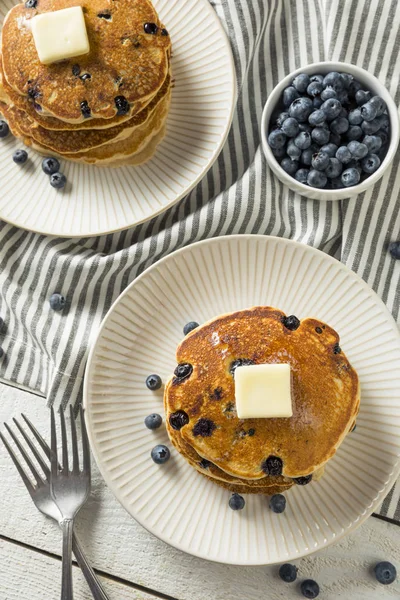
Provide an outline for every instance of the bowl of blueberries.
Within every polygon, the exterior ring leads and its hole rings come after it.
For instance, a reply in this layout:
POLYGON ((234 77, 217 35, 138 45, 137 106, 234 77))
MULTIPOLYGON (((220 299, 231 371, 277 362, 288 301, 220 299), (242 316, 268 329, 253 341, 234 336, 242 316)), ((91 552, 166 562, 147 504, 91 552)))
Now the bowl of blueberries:
POLYGON ((309 65, 290 74, 277 85, 269 96, 263 112, 261 129, 262 145, 268 164, 279 179, 291 189, 304 196, 319 200, 340 200, 360 194, 377 182, 393 160, 399 142, 399 118, 396 104, 383 84, 365 70, 347 63, 323 62, 309 65))

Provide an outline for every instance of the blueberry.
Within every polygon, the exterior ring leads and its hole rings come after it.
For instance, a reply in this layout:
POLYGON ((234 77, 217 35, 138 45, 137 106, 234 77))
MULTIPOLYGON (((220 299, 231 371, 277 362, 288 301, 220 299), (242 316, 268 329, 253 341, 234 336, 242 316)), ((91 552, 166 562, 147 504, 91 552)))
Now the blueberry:
POLYGON ((274 156, 278 159, 281 159, 285 157, 286 155, 286 150, 285 146, 283 146, 279 148, 272 148, 272 152, 274 156))
POLYGON ((389 252, 393 259, 400 260, 400 241, 394 241, 389 244, 389 252))
POLYGON ((287 108, 291 105, 293 101, 299 98, 299 94, 297 90, 292 86, 288 86, 283 92, 283 106, 287 108))
POLYGON ((284 157, 280 164, 284 171, 288 173, 290 175, 294 175, 298 169, 299 165, 298 161, 294 161, 292 160, 288 157, 285 158, 284 157))
POLYGON ((275 513, 279 513, 277 514, 283 513, 286 507, 286 497, 281 494, 275 494, 271 497, 270 501, 269 506, 271 510, 275 513))
POLYGON ((338 178, 334 178, 329 181, 328 182, 328 187, 331 189, 342 189, 343 187, 340 177, 336 177, 338 178))
POLYGON ((388 134, 385 132, 381 130, 377 133, 377 136, 379 136, 382 142, 382 146, 383 146, 388 143, 388 134))
POLYGON ((303 151, 300 159, 302 164, 306 166, 311 166, 312 156, 314 152, 314 151, 310 146, 310 148, 303 151))
POLYGON ((338 148, 342 143, 341 136, 337 134, 331 132, 329 140, 329 143, 331 143, 337 146, 338 148))
POLYGON ((300 325, 300 320, 294 315, 290 315, 282 318, 282 322, 285 327, 289 330, 293 331, 298 329, 300 325))
POLYGON ((19 149, 15 151, 12 158, 13 158, 13 161, 17 164, 23 164, 27 161, 28 157, 28 155, 26 151, 22 149, 19 149))
POLYGON ((324 171, 328 167, 330 158, 329 155, 321 151, 319 152, 314 154, 312 158, 312 165, 313 169, 315 169, 319 171, 324 171))
POLYGON ((66 300, 64 296, 59 293, 53 293, 50 298, 49 300, 50 306, 54 311, 59 311, 63 310, 66 304, 66 300))
POLYGON ((188 335, 188 334, 199 326, 199 323, 192 321, 186 324, 183 329, 183 332, 185 336, 188 335))
POLYGON ((319 109, 321 106, 323 102, 323 101, 320 96, 319 98, 318 96, 313 98, 313 108, 315 109, 319 109))
POLYGON ((56 172, 50 175, 50 185, 55 188, 58 189, 64 188, 66 184, 66 176, 60 172, 56 172))
POLYGON ((353 125, 348 129, 347 133, 346 138, 348 141, 359 140, 362 138, 363 134, 363 130, 357 125, 353 125))
POLYGON ((353 168, 349 168, 344 171, 343 172, 341 176, 341 180, 344 187, 348 187, 353 186, 358 184, 360 180, 360 174, 357 169, 353 168))
POLYGON ((268 137, 268 142, 272 149, 273 148, 280 148, 284 146, 286 142, 286 136, 281 129, 276 129, 272 131, 271 132, 268 137))
POLYGON ((350 162, 352 159, 352 155, 350 151, 347 146, 340 146, 337 151, 336 153, 336 157, 342 164, 346 164, 350 162))
POLYGON ((342 107, 341 103, 336 99, 332 98, 327 100, 322 104, 321 109, 325 113, 326 119, 331 121, 332 120, 339 116, 340 113, 342 109, 342 107))
POLYGON ((362 130, 365 134, 370 135, 372 135, 378 132, 381 127, 381 126, 380 122, 378 118, 376 118, 371 121, 363 121, 361 125, 362 130))
POLYGON ((114 101, 115 105, 117 109, 117 115, 126 115, 130 110, 130 105, 128 101, 124 96, 120 95, 116 97, 115 96, 114 101))
POLYGON ((8 125, 5 121, 1 120, 0 121, 0 138, 4 138, 8 135, 10 130, 8 125))
POLYGON ((200 418, 196 423, 193 428, 193 434, 196 438, 197 436, 204 437, 211 437, 214 431, 217 427, 215 423, 210 419, 204 418, 200 418))
POLYGON ((325 89, 328 86, 332 87, 336 92, 342 91, 345 87, 345 83, 340 73, 336 72, 329 72, 324 78, 323 83, 325 89))
POLYGON ((311 112, 313 107, 311 99, 306 97, 301 97, 293 101, 289 108, 289 114, 300 122, 304 122, 307 121, 308 117, 311 112))
POLYGON ((144 24, 144 31, 146 34, 150 34, 153 35, 157 34, 158 28, 158 27, 155 23, 151 22, 148 22, 144 24))
MULTIPOLYGON (((293 140, 290 140, 287 146, 287 147, 286 151, 288 155, 292 160, 296 160, 300 158, 302 151, 295 143, 293 140)), ((303 133, 298 135, 306 135, 310 138, 309 134, 303 133)), ((309 139, 310 143, 311 145, 311 139, 309 139)))
POLYGON ((358 106, 361 106, 367 103, 372 97, 372 95, 370 91, 360 90, 355 94, 355 99, 358 106))
POLYGON ((151 457, 153 461, 157 464, 163 464, 167 462, 170 458, 170 450, 164 445, 157 445, 152 449, 151 453, 151 457))
POLYGON ((288 138, 289 137, 294 137, 298 134, 299 130, 299 124, 296 119, 290 117, 284 121, 282 125, 282 130, 288 138))
POLYGON ((178 410, 170 415, 169 418, 169 422, 172 428, 177 431, 189 423, 189 418, 188 414, 184 411, 182 410, 178 410))
POLYGON ((374 571, 377 581, 383 585, 387 585, 393 583, 396 579, 397 575, 397 571, 394 565, 388 561, 384 561, 379 563, 374 567, 374 571))
POLYGON ((339 116, 339 117, 331 121, 330 127, 332 132, 337 134, 340 135, 346 132, 349 128, 349 122, 347 118, 339 116))
POLYGON ((307 74, 303 73, 299 73, 294 79, 292 84, 296 90, 300 93, 304 93, 307 89, 308 86, 310 82, 310 78, 307 74))
POLYGON ((302 581, 300 589, 303 596, 309 599, 314 599, 319 595, 320 589, 318 583, 313 580, 310 579, 302 581))
POLYGON ((271 455, 263 462, 261 466, 264 473, 271 476, 280 476, 282 473, 283 464, 281 458, 271 455))
POLYGON ((381 129, 387 133, 389 132, 390 126, 390 120, 388 115, 387 114, 383 114, 378 117, 377 118, 380 123, 381 129))
POLYGON ((146 385, 149 390, 154 391, 160 389, 162 384, 162 380, 160 376, 156 374, 150 374, 146 379, 146 385))
POLYGON ((361 177, 362 171, 361 165, 358 159, 352 158, 352 159, 346 166, 347 169, 352 168, 356 169, 360 175, 361 177))
POLYGON ((91 79, 91 74, 89 73, 85 73, 80 76, 81 81, 85 82, 87 80, 91 79))
POLYGON ((308 119, 309 124, 315 127, 316 126, 321 125, 325 120, 325 114, 322 110, 318 109, 313 111, 310 115, 308 119))
POLYGON ((89 118, 91 115, 91 110, 86 100, 85 100, 81 102, 80 105, 81 112, 84 118, 89 118))
POLYGON ((343 105, 347 105, 349 102, 349 97, 346 91, 344 90, 337 93, 337 98, 341 103, 343 105))
POLYGON ((381 97, 377 96, 374 96, 369 100, 369 104, 375 105, 377 112, 376 116, 380 116, 384 113, 386 109, 386 105, 384 101, 381 97))
POLYGON ((325 172, 326 176, 331 179, 335 179, 339 177, 341 175, 342 171, 342 163, 336 158, 330 158, 329 160, 329 164, 326 169, 325 172))
POLYGON ((312 187, 320 188, 324 188, 326 186, 327 182, 327 178, 325 174, 321 171, 315 170, 311 170, 309 173, 307 181, 308 185, 312 187))
POLYGON ((359 90, 361 90, 361 85, 357 80, 353 79, 353 80, 350 84, 348 89, 348 93, 350 97, 350 98, 354 98, 359 90))
POLYGON ((233 493, 229 500, 229 507, 233 510, 238 511, 236 510, 241 510, 243 509, 245 505, 245 501, 243 497, 237 493, 233 493))
POLYGON ((338 149, 338 146, 332 143, 329 143, 321 147, 321 152, 327 153, 330 158, 336 157, 335 156, 338 149))
POLYGON ((336 92, 332 87, 328 86, 321 92, 321 99, 324 101, 334 98, 335 98, 336 100, 337 96, 336 92))
POLYGON ((193 371, 193 367, 191 364, 187 363, 180 363, 182 364, 178 364, 178 365, 174 371, 175 378, 174 381, 175 383, 179 383, 187 379, 191 375, 193 371))
POLYGON ((80 65, 76 64, 75 63, 72 67, 72 73, 75 77, 79 76, 81 72, 81 68, 80 65))
POLYGON ((144 421, 145 425, 148 429, 153 430, 157 429, 161 426, 162 422, 162 418, 159 414, 155 413, 154 413, 147 416, 144 421))
POLYGON ((300 168, 295 174, 295 179, 301 183, 306 184, 309 171, 309 170, 304 168, 300 168))
POLYGON ((361 112, 359 108, 356 108, 349 112, 348 117, 348 118, 350 125, 359 125, 362 123, 363 119, 361 115, 361 112))
POLYGON ((370 174, 374 173, 379 167, 381 163, 380 159, 379 158, 376 154, 370 154, 368 155, 362 159, 361 163, 362 169, 365 173, 370 174))
POLYGON ((326 144, 328 143, 330 138, 330 134, 329 130, 322 127, 317 127, 312 130, 311 135, 312 139, 321 146, 326 144))
POLYGON ((323 75, 319 74, 315 74, 311 76, 310 77, 310 82, 319 81, 317 82, 323 83, 324 78, 323 75))
POLYGON ((169 34, 168 30, 164 28, 162 28, 161 31, 161 35, 164 36, 168 36, 169 34))
POLYGON ((312 481, 312 474, 306 476, 294 478, 294 481, 296 485, 299 485, 304 486, 308 484, 312 481))
POLYGON ((235 371, 238 367, 242 366, 246 366, 253 365, 254 361, 250 359, 242 358, 240 358, 235 360, 231 363, 229 367, 229 371, 232 376, 234 376, 235 371))
POLYGON ((47 157, 43 159, 42 164, 42 168, 44 172, 48 175, 52 175, 54 173, 58 172, 60 168, 60 164, 58 160, 55 158, 51 157, 47 157))
POLYGON ((311 134, 312 128, 308 123, 299 123, 299 132, 306 132, 310 134, 311 134))
MULTIPOLYGON (((305 150, 311 146, 312 143, 311 134, 305 131, 302 131, 295 137, 294 142, 295 146, 299 149, 301 150, 305 150)), ((289 152, 288 150, 289 157, 290 156, 291 156, 289 152)), ((294 157, 297 158, 299 157, 294 157)))
POLYGON ((360 109, 361 115, 364 121, 371 121, 376 118, 376 117, 378 113, 378 109, 376 105, 370 101, 366 102, 368 103, 362 105, 360 109))
POLYGON ((289 113, 287 112, 281 112, 278 116, 275 122, 278 128, 281 128, 284 121, 289 118, 289 113))
POLYGON ((357 141, 351 141, 347 146, 353 157, 357 159, 361 159, 362 158, 368 154, 368 149, 366 145, 357 141))
POLYGON ((295 581, 297 578, 298 568, 294 565, 287 563, 282 565, 281 565, 279 569, 279 575, 282 580, 287 583, 291 583, 295 581))
POLYGON ((308 85, 307 90, 307 94, 311 97, 315 97, 319 95, 322 91, 323 89, 323 85, 322 83, 317 81, 313 81, 308 85))
POLYGON ((354 81, 354 77, 348 73, 341 73, 341 76, 344 83, 345 89, 349 89, 350 86, 353 82, 354 81))

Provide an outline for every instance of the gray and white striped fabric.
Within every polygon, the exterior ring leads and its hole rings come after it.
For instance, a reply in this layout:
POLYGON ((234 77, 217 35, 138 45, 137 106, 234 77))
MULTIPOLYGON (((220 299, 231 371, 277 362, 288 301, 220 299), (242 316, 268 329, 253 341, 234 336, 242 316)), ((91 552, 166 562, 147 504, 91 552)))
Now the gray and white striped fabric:
MULTIPOLYGON (((259 132, 262 109, 270 90, 290 71, 312 62, 326 60, 348 61, 369 70, 385 84, 398 103, 400 96, 400 2, 394 0, 222 0, 212 3, 230 37, 235 58, 238 82, 238 101, 231 132, 217 163, 188 197, 164 214, 131 230, 98 238, 71 240, 50 238, 20 230, 0 221, 0 313, 5 322, 0 342, 5 351, 0 368, 0 378, 47 396, 49 403, 66 403, 80 398, 88 346, 108 308, 124 288, 149 265, 176 249, 201 239, 233 233, 258 233, 292 238, 335 256, 360 275, 382 298, 399 321, 400 263, 391 259, 387 251, 388 241, 400 238, 400 190, 399 152, 392 167, 375 187, 354 200, 337 203, 314 202, 301 197, 286 189, 273 175, 267 166, 260 147, 259 132), (68 310, 60 314, 49 310, 48 298, 53 291, 63 292, 68 301, 68 310)), ((400 481, 382 505, 380 514, 400 522, 400 481)))

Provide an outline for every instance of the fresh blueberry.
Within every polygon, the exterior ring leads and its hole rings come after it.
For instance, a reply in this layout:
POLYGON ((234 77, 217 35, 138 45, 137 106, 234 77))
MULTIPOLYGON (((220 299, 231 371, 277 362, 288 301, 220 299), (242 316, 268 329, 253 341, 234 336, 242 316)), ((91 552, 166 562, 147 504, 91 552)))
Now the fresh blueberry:
POLYGON ((337 93, 340 92, 345 89, 345 83, 340 73, 336 72, 329 72, 324 78, 323 82, 324 88, 328 87, 329 86, 333 88, 337 93))
POLYGON ((289 137, 294 137, 298 134, 299 130, 299 124, 296 119, 290 117, 284 121, 282 125, 282 130, 288 138, 289 137))
POLYGON ((281 159, 285 157, 286 155, 286 150, 285 146, 283 146, 279 148, 272 148, 272 152, 274 156, 278 159, 281 159))
POLYGON ((350 151, 347 146, 340 146, 337 151, 336 153, 336 157, 342 164, 346 164, 350 162, 352 159, 352 155, 350 151))
POLYGON ((354 81, 354 77, 348 73, 341 73, 341 76, 344 83, 345 89, 349 89, 350 86, 353 82, 354 81))
POLYGON ((342 109, 342 104, 336 99, 332 98, 327 100, 322 104, 321 109, 325 114, 327 120, 331 121, 338 117, 342 109))
POLYGON ((245 501, 243 497, 237 493, 233 493, 229 500, 229 507, 233 510, 238 511, 236 510, 241 510, 243 509, 245 505, 245 501))
POLYGON ((327 182, 327 178, 325 174, 321 171, 316 170, 312 169, 314 170, 310 170, 307 181, 308 185, 312 187, 320 188, 324 188, 326 186, 327 182))
POLYGON ((339 116, 335 119, 331 121, 330 127, 332 132, 341 135, 346 132, 349 128, 349 123, 348 118, 339 116))
POLYGON ((286 136, 281 129, 276 129, 272 131, 271 132, 268 137, 268 142, 272 149, 273 148, 280 148, 284 146, 286 142, 286 136))
POLYGON ((149 390, 154 391, 155 391, 161 388, 162 382, 161 378, 159 375, 155 374, 150 374, 146 379, 146 385, 149 390))
POLYGON ((308 119, 309 124, 314 127, 322 124, 325 120, 325 114, 322 110, 318 109, 313 111, 310 115, 308 119))
POLYGON ((297 90, 292 86, 288 86, 283 92, 283 104, 285 108, 289 107, 292 103, 292 102, 298 98, 299 98, 299 94, 297 90))
POLYGON ((310 98, 305 97, 301 97, 293 101, 289 108, 289 112, 290 116, 296 119, 300 122, 304 122, 307 121, 308 117, 312 111, 313 106, 310 98))
POLYGON ((57 173, 53 173, 50 177, 50 185, 55 188, 58 189, 64 188, 66 184, 66 176, 59 172, 55 172, 57 173))
POLYGON ((341 176, 341 180, 344 187, 349 187, 354 186, 358 184, 360 180, 360 175, 359 171, 355 168, 349 168, 344 171, 343 172, 341 176))
POLYGON ((355 99, 358 106, 361 106, 367 103, 372 97, 372 95, 370 91, 360 90, 355 94, 355 99))
POLYGON ((328 167, 330 158, 329 155, 324 152, 320 151, 320 152, 314 154, 312 158, 312 162, 311 164, 313 169, 315 169, 319 171, 324 171, 328 167))
POLYGON ((383 146, 388 143, 388 138, 389 140, 388 134, 384 131, 380 130, 377 134, 377 136, 379 136, 382 142, 382 146, 383 146))
POLYGON ((188 335, 188 334, 199 326, 199 323, 192 321, 186 324, 183 329, 183 332, 185 336, 188 335))
POLYGON ((352 158, 352 159, 346 166, 347 169, 353 168, 357 170, 361 177, 362 171, 361 165, 358 159, 352 158))
POLYGON ((359 125, 362 123, 363 119, 361 115, 361 112, 359 108, 354 108, 356 109, 351 110, 348 115, 348 118, 350 125, 359 125))
POLYGON ((59 293, 54 293, 50 296, 49 303, 50 303, 50 307, 55 311, 59 311, 63 310, 66 305, 66 300, 64 296, 59 293))
POLYGON ((381 129, 387 133, 389 132, 390 126, 390 120, 388 115, 387 114, 383 114, 376 118, 379 120, 381 127, 381 129))
POLYGON ((315 109, 319 109, 321 106, 323 102, 323 101, 320 96, 319 98, 318 96, 313 98, 313 108, 315 109))
POLYGON ((352 125, 348 130, 346 136, 347 141, 360 140, 363 135, 363 130, 357 125, 352 125))
POLYGON ((153 461, 157 464, 163 464, 167 462, 170 458, 170 450, 164 445, 157 445, 152 449, 151 453, 151 457, 153 461))
POLYGON ((317 127, 312 130, 311 135, 313 141, 314 141, 321 146, 326 144, 329 142, 330 138, 330 134, 329 130, 322 127, 317 127))
POLYGON ((310 77, 310 82, 319 81, 317 82, 323 83, 324 78, 323 75, 319 74, 315 74, 311 76, 310 77))
POLYGON ((155 413, 154 413, 147 416, 144 421, 145 425, 148 429, 153 430, 157 429, 161 426, 162 422, 162 418, 159 414, 155 413))
POLYGON ((349 102, 349 98, 348 94, 346 90, 344 90, 337 93, 337 98, 341 103, 343 105, 347 105, 349 102))
POLYGON ((310 82, 310 78, 307 74, 303 73, 301 73, 295 77, 292 84, 298 92, 302 94, 306 91, 308 86, 310 82))
POLYGON ((313 580, 310 579, 302 581, 300 589, 303 596, 309 599, 314 599, 319 595, 320 589, 318 583, 313 580))
POLYGON ((308 123, 299 123, 299 132, 306 132, 311 134, 312 128, 308 123))
POLYGON ((378 151, 381 148, 382 144, 382 139, 378 136, 372 135, 366 135, 361 142, 367 146, 369 153, 374 153, 378 151))
POLYGON ((368 154, 368 149, 366 145, 355 140, 350 142, 347 146, 353 157, 357 159, 360 159, 364 157, 368 154))
POLYGON ((284 157, 280 164, 284 171, 293 176, 295 174, 299 167, 299 165, 298 161, 294 161, 292 160, 288 157, 285 158, 284 157))
POLYGON ((384 585, 387 585, 392 583, 396 580, 397 576, 397 571, 395 566, 391 563, 387 561, 384 561, 377 564, 374 568, 375 575, 378 582, 384 585))
POLYGON ((332 143, 329 143, 321 147, 321 152, 327 153, 330 158, 331 158, 335 157, 338 147, 337 145, 332 143))
POLYGON ((278 128, 281 128, 284 121, 289 118, 289 113, 287 112, 281 112, 278 116, 275 122, 278 128))
POLYGON ((350 84, 348 90, 349 97, 353 99, 356 95, 359 90, 361 89, 361 85, 357 80, 353 79, 353 80, 350 84))
POLYGON ((317 81, 313 81, 308 85, 307 90, 307 94, 311 97, 315 97, 319 95, 322 91, 323 89, 323 85, 322 83, 317 81))
POLYGON ((270 509, 275 513, 279 513, 277 514, 283 513, 286 507, 286 499, 284 495, 280 494, 274 494, 270 499, 269 505, 270 509))
POLYGON ((27 161, 28 157, 28 155, 26 151, 22 149, 19 149, 15 151, 12 158, 13 158, 13 161, 17 164, 23 164, 27 161))
POLYGON ((158 28, 158 27, 155 23, 151 22, 148 22, 144 24, 144 30, 146 34, 150 34, 153 35, 157 34, 158 28))
POLYGON ((300 168, 295 174, 295 179, 301 183, 305 184, 308 182, 307 181, 309 170, 305 168, 300 168))
POLYGON ((54 173, 58 172, 60 168, 60 164, 58 160, 56 158, 52 157, 47 157, 43 159, 42 164, 42 168, 44 172, 48 175, 52 175, 54 173))
POLYGON ((328 86, 321 92, 321 99, 324 101, 334 98, 335 98, 336 100, 337 96, 336 92, 332 87, 328 86))
POLYGON ((400 241, 394 241, 389 244, 389 252, 393 259, 400 260, 400 241))
POLYGON ((362 169, 365 173, 370 174, 374 173, 379 167, 381 163, 380 159, 379 158, 376 154, 370 154, 368 155, 362 159, 361 163, 362 169))
POLYGON ((329 160, 329 164, 326 169, 325 172, 328 178, 332 179, 336 179, 337 178, 341 175, 342 171, 342 163, 336 158, 330 158, 329 160))
POLYGON ((376 133, 380 130, 381 126, 380 122, 378 118, 376 118, 371 121, 363 121, 361 125, 362 131, 367 135, 372 135, 376 133))
POLYGON ((339 112, 339 117, 345 117, 347 120, 348 116, 348 112, 346 108, 342 107, 340 114, 339 112))
POLYGON ((371 104, 371 100, 364 104, 362 105, 360 109, 361 115, 364 121, 371 121, 377 117, 378 111, 376 104, 372 103, 371 104))
POLYGON ((5 121, 1 120, 0 121, 0 138, 4 138, 8 135, 10 130, 8 125, 5 121))
MULTIPOLYGON (((294 143, 298 149, 299 148, 301 150, 305 150, 311 146, 312 143, 311 134, 305 131, 301 131, 296 137, 295 136, 294 143)), ((288 150, 288 154, 290 155, 289 152, 288 150)))
POLYGON ((327 187, 331 189, 342 189, 343 187, 340 176, 329 180, 328 183, 327 187))
POLYGON ((279 575, 282 580, 287 583, 291 583, 295 581, 297 578, 298 568, 294 565, 287 563, 282 565, 281 565, 279 569, 279 575))
MULTIPOLYGON (((302 151, 295 143, 293 140, 290 140, 287 146, 287 147, 286 151, 288 156, 293 160, 297 160, 300 158, 302 151)), ((309 135, 307 134, 302 134, 305 135, 309 135)), ((310 143, 311 145, 311 141, 310 139, 310 143)))
POLYGON ((331 132, 329 140, 329 142, 337 146, 338 148, 342 143, 341 136, 340 136, 337 134, 331 132))
POLYGON ((301 159, 300 159, 302 164, 306 166, 311 166, 312 156, 314 152, 314 150, 310 147, 302 152, 301 159))
POLYGON ((369 103, 375 106, 377 110, 377 112, 376 116, 380 116, 384 113, 386 109, 386 105, 384 101, 381 97, 377 96, 373 96, 369 101, 369 103))

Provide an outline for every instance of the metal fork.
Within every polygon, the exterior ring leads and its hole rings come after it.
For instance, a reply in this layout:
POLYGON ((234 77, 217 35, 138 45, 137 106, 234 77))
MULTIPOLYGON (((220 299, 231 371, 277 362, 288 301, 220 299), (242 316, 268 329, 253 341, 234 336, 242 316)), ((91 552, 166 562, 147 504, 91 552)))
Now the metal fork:
MULTIPOLYGON (((42 513, 58 522, 61 520, 61 514, 57 506, 51 496, 50 487, 50 469, 25 431, 18 421, 14 418, 13 420, 15 424, 33 455, 40 466, 44 474, 44 478, 40 475, 31 459, 23 446, 11 428, 5 422, 5 427, 21 454, 27 466, 36 480, 35 486, 29 478, 13 450, 1 432, 0 438, 3 442, 21 477, 35 505, 42 513)), ((75 535, 73 535, 72 542, 72 548, 78 563, 83 573, 91 591, 92 595, 95 600, 109 600, 109 598, 92 568, 89 563, 75 535)), ((22 417, 49 461, 51 457, 51 449, 44 439, 31 422, 23 413, 22 417)), ((73 419, 72 408, 71 409, 71 419, 73 419)))

